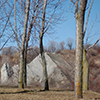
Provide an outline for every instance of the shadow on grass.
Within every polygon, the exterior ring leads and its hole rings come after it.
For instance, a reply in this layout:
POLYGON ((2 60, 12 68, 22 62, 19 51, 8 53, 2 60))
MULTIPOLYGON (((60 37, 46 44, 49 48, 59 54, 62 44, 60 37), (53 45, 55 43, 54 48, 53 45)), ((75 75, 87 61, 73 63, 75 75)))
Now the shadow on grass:
POLYGON ((21 94, 26 93, 30 93, 43 92, 48 92, 46 91, 51 92, 59 92, 70 91, 74 91, 72 90, 37 90, 39 91, 33 90, 24 90, 20 91, 20 90, 16 92, 5 92, 7 91, 3 92, 0 92, 0 94, 19 94, 23 93, 21 94))
POLYGON ((26 93, 30 93, 43 92, 48 92, 46 91, 51 92, 62 92, 67 91, 65 92, 69 91, 73 91, 75 90, 67 89, 58 89, 52 88, 48 90, 44 90, 40 89, 36 88, 38 89, 32 89, 32 87, 26 87, 23 89, 19 90, 21 89, 19 89, 18 88, 18 86, 0 86, 0 88, 4 88, 5 90, 4 92, 0 92, 0 94, 18 94, 23 93, 21 94, 26 93), (18 89, 17 91, 11 92, 6 92, 6 87, 7 88, 9 88, 14 89, 12 88, 17 89, 18 89), (25 88, 27 88, 30 90, 25 90, 25 88))
POLYGON ((33 90, 23 90, 23 91, 11 92, 0 92, 0 94, 16 94, 25 93, 32 92, 36 92, 33 90))
POLYGON ((18 88, 18 86, 8 86, 4 85, 6 86, 0 85, 0 88, 18 88))
POLYGON ((55 89, 51 89, 49 90, 40 90, 37 92, 46 92, 46 91, 59 92, 70 91, 74 91, 74 90, 62 89, 57 89, 59 90, 55 89))

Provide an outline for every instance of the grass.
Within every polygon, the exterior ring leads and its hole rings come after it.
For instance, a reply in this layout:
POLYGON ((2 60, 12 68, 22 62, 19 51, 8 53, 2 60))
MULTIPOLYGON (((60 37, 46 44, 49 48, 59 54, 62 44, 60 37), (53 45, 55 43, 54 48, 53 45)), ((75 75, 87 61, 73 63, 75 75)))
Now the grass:
MULTIPOLYGON (((0 100, 77 100, 79 99, 75 99, 74 95, 74 91, 60 90, 55 89, 54 91, 54 89, 50 89, 50 91, 43 91, 42 89, 38 88, 31 88, 19 89, 15 87, 11 88, 13 87, 0 87, 0 100)), ((100 100, 100 93, 93 92, 91 91, 86 91, 88 92, 84 92, 84 98, 80 100, 100 100)))

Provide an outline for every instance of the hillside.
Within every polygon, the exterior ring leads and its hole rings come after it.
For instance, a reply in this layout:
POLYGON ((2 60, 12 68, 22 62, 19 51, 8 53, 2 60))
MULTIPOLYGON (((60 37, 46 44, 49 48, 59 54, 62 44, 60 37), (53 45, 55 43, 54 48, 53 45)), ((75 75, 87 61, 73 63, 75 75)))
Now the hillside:
MULTIPOLYGON (((60 84, 58 85, 64 88, 66 87, 70 87, 70 89, 74 89, 74 73, 75 69, 74 71, 75 67, 75 50, 64 50, 58 53, 53 53, 55 54, 48 53, 48 54, 51 59, 52 60, 48 60, 47 64, 48 63, 50 62, 48 61, 53 61, 55 63, 58 69, 51 73, 53 74, 49 76, 51 77, 49 77, 51 81, 50 80, 50 84, 54 87, 56 86, 58 87, 57 83, 58 84, 60 84), (62 78, 67 79, 67 80, 68 81, 64 80, 60 82, 57 81, 59 80, 54 81, 58 75, 58 71, 60 76, 65 76, 62 78), (66 63, 66 64, 63 63, 61 59, 62 58, 67 62, 66 63), (66 67, 69 65, 71 67, 66 67), (61 85, 61 84, 65 84, 66 85, 61 85), (64 66, 66 65, 67 64, 67 66, 64 66), (61 57, 61 58, 58 58, 60 57, 61 57)), ((89 50, 87 53, 87 57, 89 64, 89 88, 90 90, 100 92, 100 50, 98 49, 94 49, 96 48, 89 50)), ((12 65, 12 63, 9 63, 13 61, 9 58, 6 58, 10 56, 4 56, 4 55, 0 57, 2 58, 1 61, 2 62, 6 61, 4 60, 7 59, 6 62, 8 61, 9 65, 12 65)), ((18 60, 18 56, 16 59, 18 60)), ((36 64, 31 64, 34 65, 36 64)), ((13 58, 12 56, 11 58, 13 58)), ((51 64, 50 66, 52 66, 51 64)))
MULTIPOLYGON (((98 49, 92 49, 88 51, 87 54, 87 58, 89 65, 89 88, 90 90, 100 92, 100 50, 98 49)), ((72 72, 74 76, 75 61, 75 50, 65 50, 63 51, 59 53, 58 53, 64 60, 70 64, 73 68, 72 72)))

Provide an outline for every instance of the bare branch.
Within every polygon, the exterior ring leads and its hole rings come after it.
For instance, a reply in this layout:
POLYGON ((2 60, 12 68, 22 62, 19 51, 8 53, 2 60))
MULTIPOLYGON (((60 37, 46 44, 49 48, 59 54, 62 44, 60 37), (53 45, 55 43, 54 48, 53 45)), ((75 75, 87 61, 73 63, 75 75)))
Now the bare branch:
POLYGON ((76 3, 72 0, 70 1, 74 4, 76 3))
MULTIPOLYGON (((0 35, 0 39, 2 36, 5 30, 9 20, 13 9, 12 8, 10 12, 9 15, 6 14, 7 17, 9 18, 8 18, 4 27, 1 35, 0 35)), ((5 13, 6 13, 6 12, 5 13)))
POLYGON ((30 37, 32 29, 33 26, 35 22, 38 15, 39 6, 42 0, 39 2, 38 0, 38 4, 37 4, 35 9, 33 10, 33 14, 32 19, 30 24, 28 33, 26 41, 26 45, 25 50, 27 50, 28 44, 30 37), (36 17, 35 15, 36 12, 36 17))
POLYGON ((24 29, 23 33, 22 42, 21 49, 23 49, 25 44, 26 35, 27 29, 28 20, 29 16, 29 12, 30 4, 30 0, 27 0, 27 4, 25 16, 24 29))
POLYGON ((32 18, 30 26, 31 24, 33 26, 36 20, 38 15, 40 12, 38 12, 39 10, 39 6, 42 0, 35 6, 37 7, 33 10, 33 14, 32 18), (36 14, 35 15, 35 13, 36 13, 36 14))
POLYGON ((15 32, 14 33, 16 38, 17 44, 20 50, 20 47, 18 39, 17 31, 16 18, 16 0, 14 0, 14 20, 15 32))
POLYGON ((99 42, 100 38, 99 38, 94 44, 86 49, 86 51, 92 48, 93 47, 99 42))
POLYGON ((13 35, 13 33, 5 42, 0 49, 0 52, 3 48, 13 35))
POLYGON ((77 0, 77 2, 75 4, 75 16, 77 19, 78 10, 78 6, 79 0, 77 0))
POLYGON ((2 37, 5 30, 8 22, 9 21, 9 17, 10 17, 9 15, 5 25, 1 35, 0 34, 0 39, 2 37))
POLYGON ((42 25, 40 35, 41 38, 44 34, 44 30, 45 24, 45 14, 46 10, 47 0, 42 1, 44 2, 43 5, 43 10, 42 21, 42 25))
POLYGON ((90 7, 88 14, 87 19, 85 26, 85 28, 83 34, 83 38, 84 38, 86 31, 89 18, 91 9, 93 4, 94 0, 92 0, 90 7))
MULTIPOLYGON (((54 12, 52 14, 47 24, 45 26, 47 26, 44 32, 44 34, 48 29, 50 27, 51 20, 55 12, 55 9, 54 12)), ((56 9, 56 8, 55 8, 56 9)))
POLYGON ((0 4, 0 10, 1 8, 7 1, 7 0, 4 1, 4 2, 4 4, 3 2, 1 6, 0 4))
MULTIPOLYGON (((97 15, 96 16, 94 19, 95 20, 91 20, 92 24, 90 28, 91 29, 88 29, 86 40, 86 45, 88 40, 88 39, 95 36, 97 34, 99 34, 100 30, 99 28, 96 33, 96 30, 95 33, 91 34, 90 34, 97 23, 99 22, 98 19, 100 17, 100 13, 97 15)), ((91 24, 90 22, 89 24, 91 24)), ((92 42, 92 39, 91 40, 92 42)))

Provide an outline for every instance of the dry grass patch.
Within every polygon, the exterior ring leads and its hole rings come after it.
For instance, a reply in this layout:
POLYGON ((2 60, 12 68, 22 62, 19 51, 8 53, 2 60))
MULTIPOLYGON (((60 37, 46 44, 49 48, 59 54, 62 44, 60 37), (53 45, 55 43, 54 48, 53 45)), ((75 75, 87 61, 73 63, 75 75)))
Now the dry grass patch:
MULTIPOLYGON (((0 100, 78 100, 76 99, 75 99, 74 95, 74 91, 60 90, 55 89, 54 91, 54 89, 50 89, 50 91, 44 91, 39 88, 26 88, 21 90, 17 88, 0 87, 0 100)), ((100 93, 92 92, 93 91, 89 91, 84 93, 84 98, 80 100, 100 100, 100 93)))

